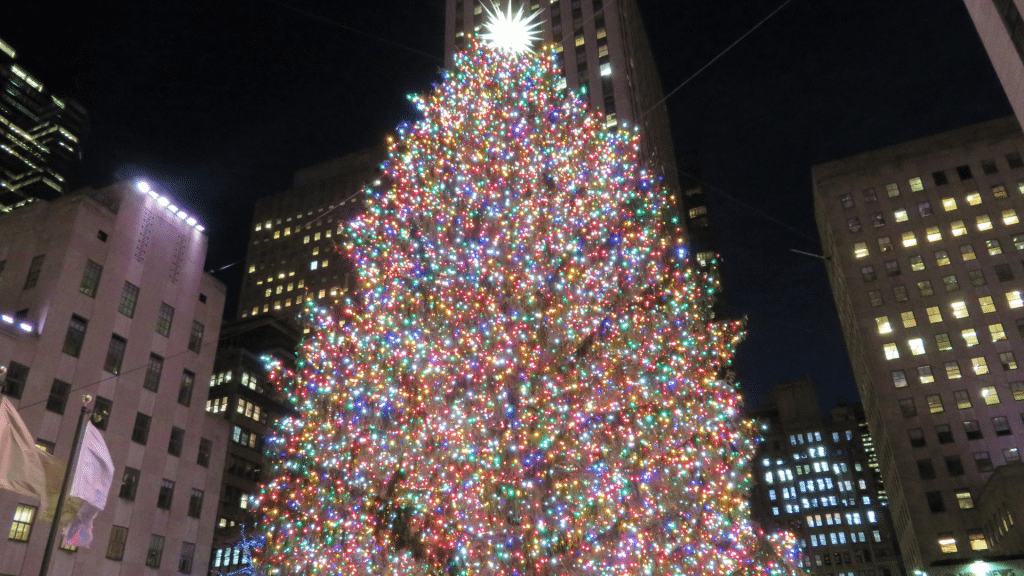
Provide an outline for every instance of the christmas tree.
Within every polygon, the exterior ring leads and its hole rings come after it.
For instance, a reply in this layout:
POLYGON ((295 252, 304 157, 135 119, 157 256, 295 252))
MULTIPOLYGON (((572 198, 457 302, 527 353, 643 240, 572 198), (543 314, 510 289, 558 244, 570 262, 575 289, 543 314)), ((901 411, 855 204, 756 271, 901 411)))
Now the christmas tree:
POLYGON ((366 190, 366 212, 348 227, 348 250, 361 276, 359 294, 329 310, 308 305, 310 331, 295 372, 281 371, 282 385, 299 415, 283 421, 269 450, 278 464, 262 496, 267 535, 265 561, 282 575, 703 575, 796 573, 792 539, 765 536, 751 523, 745 494, 756 437, 751 423, 740 418, 738 387, 721 376, 742 333, 740 324, 712 322, 710 310, 717 282, 688 261, 672 198, 638 162, 638 133, 631 129, 605 129, 603 118, 563 88, 554 51, 535 53, 473 43, 430 96, 413 98, 423 117, 392 138, 382 184, 366 190))

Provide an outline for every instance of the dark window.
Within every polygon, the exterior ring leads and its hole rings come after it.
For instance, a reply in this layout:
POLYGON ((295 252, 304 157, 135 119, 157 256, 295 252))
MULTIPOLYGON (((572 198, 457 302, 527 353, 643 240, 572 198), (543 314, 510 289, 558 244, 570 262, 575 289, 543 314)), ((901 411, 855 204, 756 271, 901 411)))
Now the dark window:
POLYGON ((926 217, 934 214, 930 201, 924 201, 918 203, 919 212, 922 217, 926 217))
POLYGON ((917 464, 919 475, 922 480, 927 480, 936 478, 936 473, 933 465, 931 459, 921 459, 917 460, 917 464))
POLYGON ((898 285, 893 287, 895 301, 900 302, 905 302, 909 299, 906 287, 905 285, 898 285))
POLYGON ((159 568, 161 561, 164 542, 164 536, 153 534, 150 541, 146 556, 145 565, 152 568, 159 568))
POLYGON ((1000 282, 1010 281, 1014 279, 1014 276, 1011 269, 1009 264, 999 264, 995 266, 995 270, 997 278, 1000 282))
POLYGON ((41 270, 46 255, 38 255, 32 258, 23 289, 29 289, 34 287, 37 285, 41 270))
POLYGON ((102 230, 98 230, 97 233, 97 239, 98 239, 102 242, 106 242, 108 238, 108 234, 104 231, 102 230))
POLYGON ((197 464, 198 464, 204 467, 208 467, 210 462, 210 458, 212 450, 212 440, 206 438, 202 438, 199 444, 199 449, 197 455, 197 464))
POLYGON ((973 178, 972 171, 968 165, 963 165, 956 168, 957 174, 961 181, 968 180, 973 178))
POLYGON ((46 407, 47 410, 59 414, 63 414, 65 410, 67 401, 71 390, 71 384, 55 378, 52 384, 46 407))
POLYGON ((144 378, 143 388, 156 392, 158 389, 164 361, 162 357, 151 353, 144 378))
POLYGON ((72 315, 63 345, 63 352, 74 357, 79 357, 84 341, 85 334, 87 329, 88 321, 80 316, 72 315))
POLYGON ((0 260, 0 277, 2 277, 6 264, 6 260, 0 260))
MULTIPOLYGON (((969 278, 971 285, 976 287, 985 285, 987 283, 982 270, 970 270, 968 272, 969 278)), ((998 274, 998 265, 997 267, 997 276, 998 274)))
POLYGON ((127 537, 128 528, 116 525, 111 527, 111 532, 106 553, 106 558, 113 560, 122 560, 124 554, 127 537))
POLYGON ((877 202, 877 196, 876 192, 874 188, 867 188, 862 191, 865 202, 877 202))
POLYGON ((103 369, 113 374, 119 374, 121 369, 127 344, 126 340, 118 335, 113 334, 109 343, 103 369))
POLYGON ((948 184, 948 178, 944 171, 937 171, 932 174, 936 186, 940 186, 948 184))
POLYGON ((130 318, 134 317, 134 314, 138 299, 139 293, 139 288, 133 284, 126 281, 123 288, 121 298, 119 303, 118 312, 130 318))
POLYGON ((930 280, 924 280, 917 283, 921 297, 932 296, 934 293, 930 280))
POLYGON ((181 552, 179 559, 178 572, 184 574, 190 574, 192 573, 195 544, 188 542, 183 542, 181 552))
POLYGON ((15 398, 20 399, 24 390, 27 380, 30 368, 17 362, 11 361, 8 365, 7 370, 2 389, 2 394, 15 398))
POLYGON ((161 304, 155 329, 157 333, 168 337, 172 325, 174 313, 174 308, 166 303, 161 303, 161 304))
POLYGON ((978 471, 983 473, 992 471, 993 467, 989 452, 974 452, 974 457, 978 471))
POLYGON ((169 510, 172 502, 175 483, 174 481, 167 479, 162 479, 160 486, 158 497, 157 507, 162 509, 169 510))
POLYGON ((96 428, 105 431, 109 423, 111 410, 112 410, 112 400, 98 395, 94 404, 92 420, 96 428))
POLYGON ((981 431, 977 420, 968 420, 963 422, 965 433, 968 440, 973 440, 982 439, 983 435, 981 431))
POLYGON ((925 437, 921 428, 914 428, 908 430, 908 434, 911 446, 915 448, 922 447, 926 445, 925 437))
POLYGON ((194 352, 199 353, 201 349, 205 328, 203 324, 197 321, 193 321, 188 344, 188 349, 194 352))
POLYGON ((948 424, 939 424, 934 426, 939 444, 946 444, 953 443, 954 440, 951 428, 948 424))
MULTIPOLYGON (((884 305, 884 300, 880 290, 874 290, 868 292, 869 300, 872 307, 875 307, 884 305)), ((1021 328, 1022 334, 1024 334, 1024 327, 1021 328)))
POLYGON ((861 267, 862 277, 865 282, 872 281, 876 279, 876 274, 873 265, 869 265, 861 267))
POLYGON ((951 292, 958 291, 960 287, 956 276, 951 274, 943 277, 943 281, 945 288, 947 292, 951 292))
POLYGON ((137 413, 132 433, 132 440, 137 443, 144 445, 147 444, 151 421, 151 417, 142 413, 137 413))
POLYGON ((203 504, 204 495, 204 491, 199 489, 193 488, 191 493, 188 510, 188 516, 196 518, 200 518, 203 504))
POLYGON ((121 485, 119 493, 119 497, 131 501, 135 501, 140 478, 140 470, 128 467, 126 467, 123 472, 121 485))
POLYGON ((894 260, 884 262, 887 275, 891 277, 900 275, 901 271, 898 262, 894 260))
POLYGON ((912 398, 904 398, 899 400, 900 409, 903 417, 912 417, 917 415, 916 407, 912 398))
POLYGON ((950 455, 944 457, 945 464, 948 472, 951 477, 957 477, 965 475, 965 470, 959 455, 950 455))
POLYGON ((993 426, 997 436, 1004 436, 1011 435, 1012 433, 1010 426, 1006 417, 1002 416, 992 417, 993 426))
POLYGON ((180 383, 178 397, 178 403, 185 406, 190 406, 191 397, 194 386, 195 377, 194 373, 184 369, 180 383))
POLYGON ((88 259, 79 288, 80 292, 87 296, 95 298, 102 273, 102 266, 91 260, 88 259))
POLYGON ((998 173, 998 169, 996 163, 992 160, 981 160, 981 166, 984 174, 989 175, 998 173))
POLYGON ((177 427, 172 427, 168 447, 168 453, 174 456, 180 456, 181 454, 184 441, 185 430, 177 427))
POLYGON ((930 511, 934 513, 943 512, 945 511, 945 505, 940 491, 930 491, 926 493, 926 498, 930 511))
POLYGON ((1011 169, 1024 167, 1024 161, 1019 153, 1014 152, 1006 155, 1006 157, 1008 164, 1011 169))
POLYGON ((202 303, 206 303, 207 301, 207 297, 205 294, 201 293, 199 295, 199 302, 202 303))

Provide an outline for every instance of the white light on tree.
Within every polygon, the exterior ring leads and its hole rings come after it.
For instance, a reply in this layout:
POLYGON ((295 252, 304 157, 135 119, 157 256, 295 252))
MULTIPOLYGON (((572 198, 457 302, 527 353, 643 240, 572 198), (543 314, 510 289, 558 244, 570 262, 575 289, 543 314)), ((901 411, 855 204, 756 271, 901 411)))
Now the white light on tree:
POLYGON ((513 15, 511 2, 509 2, 506 12, 502 13, 501 9, 496 5, 492 5, 492 9, 484 8, 488 15, 489 19, 485 25, 486 33, 482 35, 482 39, 490 45, 498 49, 516 53, 531 51, 533 43, 539 40, 539 30, 541 23, 534 21, 541 15, 539 11, 524 17, 522 5, 513 15))

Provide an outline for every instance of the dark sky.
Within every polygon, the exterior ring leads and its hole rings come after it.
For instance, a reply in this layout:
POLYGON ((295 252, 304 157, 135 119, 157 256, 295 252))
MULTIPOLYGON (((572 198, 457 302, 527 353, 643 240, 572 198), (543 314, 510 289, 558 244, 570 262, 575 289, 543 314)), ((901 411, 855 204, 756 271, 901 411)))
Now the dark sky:
MULTIPOLYGON (((255 199, 286 189, 295 170, 377 143, 400 122, 416 118, 404 95, 429 90, 443 62, 443 0, 378 0, 374 2, 319 0, 174 1, 132 0, 81 3, 69 13, 66 4, 43 0, 0 22, 0 37, 15 47, 22 65, 58 94, 78 99, 91 112, 92 132, 86 143, 81 182, 101 187, 128 175, 147 174, 203 221, 210 235, 209 268, 219 268, 242 258, 255 199)), ((791 250, 820 253, 812 212, 810 169, 813 164, 1009 114, 1010 109, 961 0, 790 0, 779 12, 668 99, 677 151, 699 154, 705 181, 711 186, 710 211, 724 261, 723 282, 731 312, 749 318, 749 334, 736 359, 751 405, 775 382, 807 375, 818 381, 821 404, 830 408, 836 397, 857 398, 822 261, 791 250)), ((666 91, 675 89, 781 5, 785 0, 639 0, 666 91)), ((242 267, 234 265, 217 276, 234 286, 242 267)))

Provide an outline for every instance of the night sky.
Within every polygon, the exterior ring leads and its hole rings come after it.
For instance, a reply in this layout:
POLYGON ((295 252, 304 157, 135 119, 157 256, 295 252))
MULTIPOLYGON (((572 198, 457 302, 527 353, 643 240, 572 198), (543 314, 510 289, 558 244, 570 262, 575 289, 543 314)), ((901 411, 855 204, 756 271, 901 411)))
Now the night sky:
MULTIPOLYGON (((731 315, 748 317, 750 333, 736 357, 749 404, 756 405, 774 382, 810 375, 819 385, 820 402, 827 408, 839 397, 857 399, 822 260, 792 251, 821 253, 813 217, 810 168, 822 162, 1012 113, 961 0, 639 0, 666 93, 678 87, 781 5, 782 9, 667 100, 678 153, 696 153, 701 159, 704 180, 711 188, 709 210, 724 261, 722 279, 731 315)), ((297 0, 197 1, 111 0, 68 7, 51 1, 24 4, 0 24, 0 36, 18 51, 18 61, 54 93, 76 99, 88 108, 92 125, 78 182, 100 187, 129 176, 148 176, 201 220, 210 233, 209 269, 222 269, 216 276, 237 290, 244 253, 254 200, 287 189, 295 170, 379 143, 398 123, 417 119, 405 95, 429 90, 443 63, 443 0, 378 0, 374 2, 297 0)), ((226 314, 233 317, 236 299, 230 298, 226 314)))

